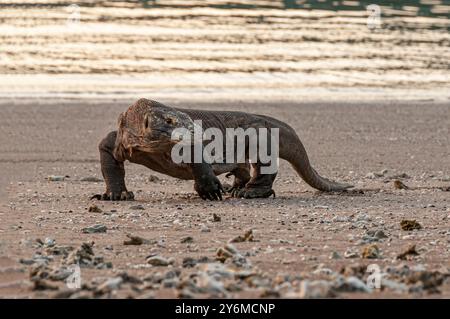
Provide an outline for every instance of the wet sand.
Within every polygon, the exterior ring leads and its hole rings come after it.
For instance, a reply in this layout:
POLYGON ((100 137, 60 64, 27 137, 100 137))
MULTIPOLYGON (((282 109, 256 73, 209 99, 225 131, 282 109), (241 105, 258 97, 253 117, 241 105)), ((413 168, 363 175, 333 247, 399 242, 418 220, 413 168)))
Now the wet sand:
POLYGON ((132 98, 143 95, 174 100, 178 96, 181 100, 221 98, 264 99, 326 100, 443 99, 448 100, 449 83, 450 7, 443 2, 435 1, 431 4, 409 5, 381 6, 380 24, 374 29, 367 27, 371 20, 363 2, 351 1, 340 7, 329 6, 332 1, 309 1, 298 6, 301 10, 286 10, 294 1, 163 1, 149 2, 146 9, 141 2, 103 2, 97 5, 80 2, 79 11, 67 6, 66 2, 58 0, 23 1, 9 0, 1 8, 0 43, 0 96, 11 100, 18 99, 78 98, 82 96, 93 98, 132 98))

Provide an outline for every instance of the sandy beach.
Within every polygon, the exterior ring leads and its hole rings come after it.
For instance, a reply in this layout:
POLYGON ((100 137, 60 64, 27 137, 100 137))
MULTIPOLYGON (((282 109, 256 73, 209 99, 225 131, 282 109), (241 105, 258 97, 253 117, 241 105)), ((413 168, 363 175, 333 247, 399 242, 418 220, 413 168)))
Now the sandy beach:
MULTIPOLYGON (((450 182, 448 160, 450 155, 448 103, 422 102, 394 103, 260 103, 202 104, 186 102, 174 105, 210 109, 236 109, 276 116, 292 125, 300 135, 315 168, 325 176, 353 184, 365 192, 333 195, 319 193, 307 186, 287 163, 282 163, 275 187, 276 199, 248 200, 228 198, 221 202, 205 202, 194 193, 192 182, 177 180, 131 164, 127 165, 127 183, 136 195, 136 202, 97 202, 88 199, 104 189, 98 159, 97 142, 115 126, 116 115, 133 101, 93 104, 76 102, 48 104, 3 104, 1 156, 0 162, 3 178, 8 179, 8 200, 2 205, 1 241, 0 250, 2 267, 0 295, 12 297, 45 297, 57 295, 60 291, 33 291, 28 272, 29 266, 19 263, 20 259, 31 259, 38 251, 45 255, 46 248, 35 243, 36 239, 53 238, 59 246, 76 248, 84 242, 95 241, 94 252, 114 264, 112 269, 82 268, 82 281, 94 285, 123 272, 140 278, 177 269, 181 271, 180 278, 189 275, 193 268, 183 268, 183 259, 205 257, 214 260, 217 249, 225 245, 227 241, 252 229, 256 241, 235 244, 257 270, 269 277, 270 289, 263 284, 245 285, 241 291, 229 292, 229 297, 260 297, 272 290, 279 291, 272 296, 299 296, 300 280, 331 280, 332 274, 352 265, 378 264, 381 268, 421 267, 429 271, 448 269, 450 210, 448 203, 450 182), (369 231, 383 230, 387 237, 376 242, 381 254, 375 259, 362 259, 361 252, 368 244, 363 240, 369 231), (175 259, 173 266, 147 268, 146 257, 153 254, 175 259), (138 246, 123 245, 127 233, 151 240, 150 244, 138 246), (400 261, 395 257, 412 244, 416 245, 419 255, 400 261), (406 219, 416 220, 423 226, 421 230, 403 231, 399 223, 406 219), (105 234, 83 234, 82 228, 103 223, 108 229, 105 234), (393 183, 398 178, 411 190, 394 189, 393 183), (68 176, 62 181, 48 181, 47 176, 68 176), (87 211, 94 203, 103 212, 95 213, 87 211), (276 282, 287 276, 288 288, 276 282), (344 254, 350 251, 356 253, 355 258, 345 258, 344 254), (192 237, 192 243, 180 243, 185 237, 192 237), (213 222, 213 214, 220 216, 221 222, 213 222), (331 254, 338 254, 342 258, 330 259, 331 254), (316 268, 330 269, 322 272, 316 268)), ((449 282, 438 286, 439 294, 430 294, 430 289, 417 288, 411 292, 392 289, 375 290, 371 293, 340 293, 338 297, 450 297, 449 282)), ((138 292, 128 287, 114 291, 113 297, 149 295, 157 297, 178 297, 183 289, 156 285, 138 292)), ((365 281, 369 274, 363 271, 359 276, 365 281)), ((210 291, 201 296, 221 295, 210 291)), ((221 176, 223 183, 232 182, 221 176)), ((62 257, 54 256, 53 264, 62 257)), ((408 281, 400 276, 399 283, 408 281)))
MULTIPOLYGON (((422 6, 381 7, 383 13, 379 28, 368 29, 365 5, 351 1, 332 11, 323 6, 291 9, 283 6, 293 1, 215 1, 157 1, 155 6, 145 7, 139 2, 104 1, 100 4, 79 3, 79 19, 65 2, 54 0, 27 1, 6 0, 0 4, 0 204, 0 298, 212 298, 450 298, 450 94, 449 7, 444 1, 422 6), (221 202, 206 202, 197 197, 191 181, 181 181, 127 162, 126 182, 137 198, 132 202, 105 202, 89 199, 105 190, 100 169, 98 143, 109 132, 115 129, 118 115, 141 96, 173 106, 215 110, 237 110, 273 116, 290 124, 301 138, 314 168, 323 176, 355 185, 355 190, 337 194, 320 193, 306 185, 287 162, 282 162, 274 187, 277 198, 246 200, 227 197, 221 202), (71 290, 66 283, 68 265, 80 264, 81 286, 71 290), (370 269, 379 269, 380 287, 369 288, 370 269), (99 233, 91 233, 93 225, 101 225, 99 233)), ((224 184, 233 180, 220 176, 224 184)))

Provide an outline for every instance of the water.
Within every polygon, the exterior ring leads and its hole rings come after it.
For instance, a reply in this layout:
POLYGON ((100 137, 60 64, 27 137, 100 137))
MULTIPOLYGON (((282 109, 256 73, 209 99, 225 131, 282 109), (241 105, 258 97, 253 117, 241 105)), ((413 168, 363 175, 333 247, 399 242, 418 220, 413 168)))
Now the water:
POLYGON ((199 6, 206 7, 228 9, 260 9, 277 8, 289 10, 292 9, 304 9, 313 10, 315 9, 337 11, 359 11, 366 10, 368 5, 375 4, 387 9, 396 10, 397 12, 390 12, 389 15, 399 15, 408 12, 414 12, 416 16, 437 17, 450 19, 450 0, 433 1, 433 2, 422 0, 386 1, 377 1, 319 0, 284 0, 258 1, 256 5, 249 1, 214 1, 210 0, 202 1, 184 1, 184 5, 177 2, 173 3, 168 1, 160 0, 139 0, 145 8, 160 7, 184 7, 188 6, 197 7, 199 6))

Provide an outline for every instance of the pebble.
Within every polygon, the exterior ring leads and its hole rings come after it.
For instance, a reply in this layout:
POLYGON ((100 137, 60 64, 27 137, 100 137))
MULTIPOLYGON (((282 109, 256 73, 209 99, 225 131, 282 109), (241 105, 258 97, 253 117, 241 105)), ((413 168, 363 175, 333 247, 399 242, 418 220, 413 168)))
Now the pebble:
POLYGON ((57 290, 60 288, 46 280, 42 279, 37 279, 33 281, 33 290, 57 290))
POLYGON ((352 219, 350 217, 344 216, 336 216, 332 218, 331 221, 334 222, 338 223, 343 222, 348 222, 352 219))
POLYGON ((102 213, 102 210, 96 205, 94 204, 90 206, 88 210, 90 212, 98 213, 102 213))
POLYGON ((381 287, 385 288, 402 293, 404 293, 408 291, 408 287, 407 285, 403 283, 399 283, 395 281, 384 278, 382 278, 381 281, 381 287))
POLYGON ((348 259, 353 258, 358 258, 359 256, 359 254, 358 253, 353 251, 349 249, 345 251, 344 256, 344 257, 348 259))
POLYGON ((422 229, 422 226, 415 220, 402 220, 400 223, 401 229, 407 231, 418 230, 422 229))
POLYGON ((398 255, 397 254, 397 259, 403 260, 407 260, 408 256, 415 256, 419 255, 419 254, 416 249, 416 245, 412 245, 408 247, 403 252, 398 255))
POLYGON ((51 175, 47 177, 47 180, 52 181, 64 181, 67 177, 68 179, 68 176, 52 175, 51 175))
POLYGON ((174 260, 172 259, 167 259, 163 257, 159 256, 153 256, 146 259, 147 263, 153 266, 160 266, 165 267, 170 265, 174 263, 174 260))
POLYGON ((330 254, 329 260, 330 259, 341 259, 342 257, 338 252, 334 251, 330 254))
POLYGON ((193 243, 194 239, 193 237, 189 236, 185 237, 183 237, 180 242, 183 243, 193 243))
POLYGON ((154 175, 150 175, 148 179, 149 182, 153 182, 155 183, 161 181, 161 179, 154 175))
POLYGON ((329 276, 334 274, 335 272, 332 270, 328 268, 319 268, 315 270, 314 269, 313 274, 325 275, 329 276))
POLYGON ((371 219, 368 214, 364 213, 359 213, 356 217, 356 221, 371 221, 371 219))
POLYGON ((336 296, 336 295, 330 282, 323 280, 319 280, 315 281, 303 280, 300 285, 300 293, 290 293, 286 294, 286 298, 306 298, 310 299, 325 298, 331 298, 336 296))
POLYGON ((51 247, 55 246, 56 242, 54 239, 50 238, 45 238, 44 243, 45 246, 47 247, 51 247))
POLYGON ((404 190, 408 190, 409 188, 409 187, 399 180, 394 180, 393 184, 395 189, 404 190))
POLYGON ((105 233, 107 232, 107 228, 105 225, 101 224, 97 224, 92 226, 84 228, 82 230, 83 233, 105 233))
POLYGON ((383 169, 382 171, 378 172, 370 172, 367 174, 365 176, 366 179, 374 179, 379 178, 384 176, 388 171, 387 169, 383 169))
POLYGON ((135 205, 130 207, 131 210, 143 210, 145 209, 144 206, 139 204, 140 205, 135 205))
POLYGON ((380 257, 380 251, 378 246, 374 244, 373 244, 365 247, 362 252, 362 257, 368 259, 376 259, 380 257))
POLYGON ((202 225, 201 228, 201 232, 206 233, 211 231, 206 225, 202 225))
POLYGON ((334 284, 334 288, 336 291, 343 292, 360 292, 369 293, 372 291, 363 281, 358 278, 354 276, 349 276, 351 277, 344 278, 341 276, 335 280, 334 284))
POLYGON ((232 243, 247 242, 245 241, 250 242, 254 241, 253 230, 251 229, 245 232, 243 236, 240 235, 230 240, 229 242, 232 243))
POLYGON ((125 245, 136 245, 149 244, 150 242, 150 241, 141 237, 129 234, 125 235, 130 239, 128 240, 126 240, 122 243, 125 245))
POLYGON ((122 284, 123 282, 123 278, 121 277, 115 277, 107 280, 105 282, 98 286, 96 290, 101 293, 106 293, 110 292, 114 290, 118 290, 122 284))

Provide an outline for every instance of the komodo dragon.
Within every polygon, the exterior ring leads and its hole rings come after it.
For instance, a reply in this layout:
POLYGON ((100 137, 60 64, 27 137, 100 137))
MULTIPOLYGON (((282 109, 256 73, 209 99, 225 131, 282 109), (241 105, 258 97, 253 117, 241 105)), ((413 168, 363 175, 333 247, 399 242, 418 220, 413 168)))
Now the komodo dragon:
POLYGON ((208 164, 205 160, 201 163, 184 163, 176 164, 171 157, 171 150, 175 142, 170 137, 175 128, 186 127, 192 127, 194 120, 202 120, 203 129, 214 127, 220 129, 225 135, 225 128, 232 128, 279 128, 279 157, 288 161, 307 184, 321 191, 343 191, 353 186, 330 181, 320 176, 310 165, 307 154, 299 138, 293 129, 284 122, 267 116, 251 114, 242 112, 222 111, 213 111, 182 109, 169 107, 155 101, 144 99, 140 99, 120 115, 118 122, 119 130, 111 132, 100 142, 99 147, 102 173, 106 184, 106 193, 93 196, 101 200, 134 200, 134 194, 126 189, 125 178, 124 160, 143 165, 153 170, 176 178, 195 181, 194 188, 202 199, 217 200, 222 199, 223 188, 219 180, 216 176, 225 173, 234 176, 234 182, 228 191, 235 197, 248 198, 263 198, 275 195, 272 187, 276 174, 261 174, 261 168, 264 164, 260 162, 248 163, 216 163, 208 164))

